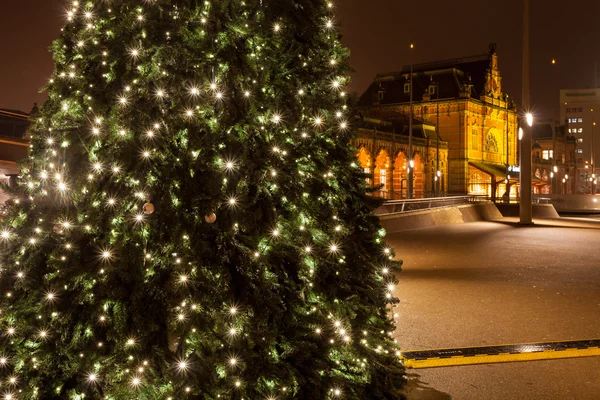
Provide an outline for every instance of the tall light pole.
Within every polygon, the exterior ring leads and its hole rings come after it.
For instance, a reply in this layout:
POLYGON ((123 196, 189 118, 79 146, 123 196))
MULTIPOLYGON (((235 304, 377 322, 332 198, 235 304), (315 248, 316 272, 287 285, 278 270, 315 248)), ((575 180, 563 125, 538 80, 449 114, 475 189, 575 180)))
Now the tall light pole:
POLYGON ((528 225, 532 224, 532 176, 531 172, 532 164, 532 134, 533 116, 529 113, 530 109, 530 31, 529 23, 530 21, 530 0, 524 0, 523 19, 523 54, 522 77, 522 107, 526 115, 526 122, 523 126, 523 137, 521 141, 521 150, 520 154, 521 174, 520 223, 528 225))
MULTIPOLYGON (((594 129, 596 124, 595 119, 593 116, 592 122, 591 141, 591 169, 592 173, 591 178, 592 176, 591 185, 591 195, 595 195, 595 188, 596 178, 595 166, 594 149, 594 129)), ((592 113, 595 110, 591 109, 592 113)))
POLYGON ((415 46, 412 44, 410 44, 410 81, 409 88, 410 92, 409 109, 410 107, 409 116, 409 127, 408 150, 408 162, 409 164, 407 169, 408 173, 407 180, 407 198, 412 199, 413 197, 413 170, 414 166, 412 145, 413 131, 412 127, 413 123, 413 61, 412 50, 415 46))

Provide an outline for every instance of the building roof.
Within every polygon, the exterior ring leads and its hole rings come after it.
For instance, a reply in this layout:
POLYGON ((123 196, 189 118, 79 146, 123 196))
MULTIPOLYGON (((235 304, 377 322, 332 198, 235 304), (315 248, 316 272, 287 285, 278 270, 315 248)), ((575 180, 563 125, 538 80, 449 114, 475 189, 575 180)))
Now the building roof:
POLYGON ((561 138, 561 140, 564 140, 566 130, 564 125, 559 126, 557 122, 553 121, 545 121, 538 123, 534 124, 532 128, 532 138, 535 140, 553 140, 553 127, 555 130, 555 138, 561 138))
POLYGON ((29 126, 29 115, 26 113, 18 110, 4 109, 0 109, 0 137, 19 139, 23 139, 26 135, 27 130, 29 126))
MULTIPOLYGON (((443 99, 460 97, 461 92, 468 89, 467 85, 471 85, 470 92, 471 96, 478 98, 484 92, 487 72, 490 67, 491 59, 491 53, 476 56, 431 62, 413 65, 413 101, 420 102, 432 83, 439 85, 439 98, 443 99)), ((405 93, 404 84, 409 82, 411 66, 409 65, 403 67, 400 71, 383 74, 378 74, 373 82, 361 97, 359 101, 359 106, 371 106, 375 103, 384 104, 405 103, 410 101, 410 93, 405 93), (382 99, 378 97, 382 91, 382 99)), ((436 99, 435 93, 431 98, 436 99)))
MULTIPOLYGON (((391 119, 383 119, 367 117, 363 117, 360 123, 358 124, 359 128, 367 130, 374 130, 381 132, 405 136, 409 136, 409 125, 408 116, 401 116, 391 119)), ((435 126, 422 123, 424 122, 414 118, 412 126, 413 132, 413 137, 418 138, 426 139, 427 137, 435 139, 435 126)))

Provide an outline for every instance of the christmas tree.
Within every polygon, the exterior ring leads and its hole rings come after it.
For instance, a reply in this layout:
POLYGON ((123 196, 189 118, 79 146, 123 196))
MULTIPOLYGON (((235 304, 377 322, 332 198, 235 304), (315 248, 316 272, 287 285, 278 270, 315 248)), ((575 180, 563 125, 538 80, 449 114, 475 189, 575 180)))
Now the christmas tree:
POLYGON ((52 47, 56 66, 47 88, 49 98, 36 114, 31 129, 31 150, 1 227, 2 244, 0 369, 3 399, 399 399, 404 373, 391 334, 396 264, 373 211, 378 203, 366 195, 367 185, 350 142, 353 135, 344 87, 348 84, 347 50, 342 47, 334 20, 334 5, 321 0, 81 0, 66 4, 66 25, 52 47))

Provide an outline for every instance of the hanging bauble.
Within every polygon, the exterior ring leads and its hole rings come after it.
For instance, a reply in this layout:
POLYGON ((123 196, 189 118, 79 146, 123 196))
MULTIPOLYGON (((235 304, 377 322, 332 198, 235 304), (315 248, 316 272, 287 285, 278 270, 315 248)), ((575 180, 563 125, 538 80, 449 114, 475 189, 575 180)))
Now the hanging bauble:
POLYGON ((216 221, 217 217, 215 213, 210 213, 205 216, 205 221, 210 224, 214 223, 216 221))
POLYGON ((64 230, 63 226, 60 224, 54 224, 53 229, 54 232, 58 234, 63 234, 64 230))
POLYGON ((155 209, 154 205, 151 203, 145 203, 143 206, 143 210, 144 214, 150 214, 154 213, 155 209))

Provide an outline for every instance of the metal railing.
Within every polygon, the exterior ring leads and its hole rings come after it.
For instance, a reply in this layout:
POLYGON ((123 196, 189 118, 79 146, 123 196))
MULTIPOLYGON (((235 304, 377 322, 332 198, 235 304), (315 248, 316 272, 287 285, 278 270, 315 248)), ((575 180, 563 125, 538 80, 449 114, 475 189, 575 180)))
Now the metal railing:
POLYGON ((470 204, 480 202, 486 202, 490 200, 487 196, 477 195, 468 195, 464 196, 434 197, 429 198, 417 199, 393 200, 386 201, 377 211, 378 216, 385 215, 403 213, 429 209, 436 208, 450 207, 460 205, 470 204))

